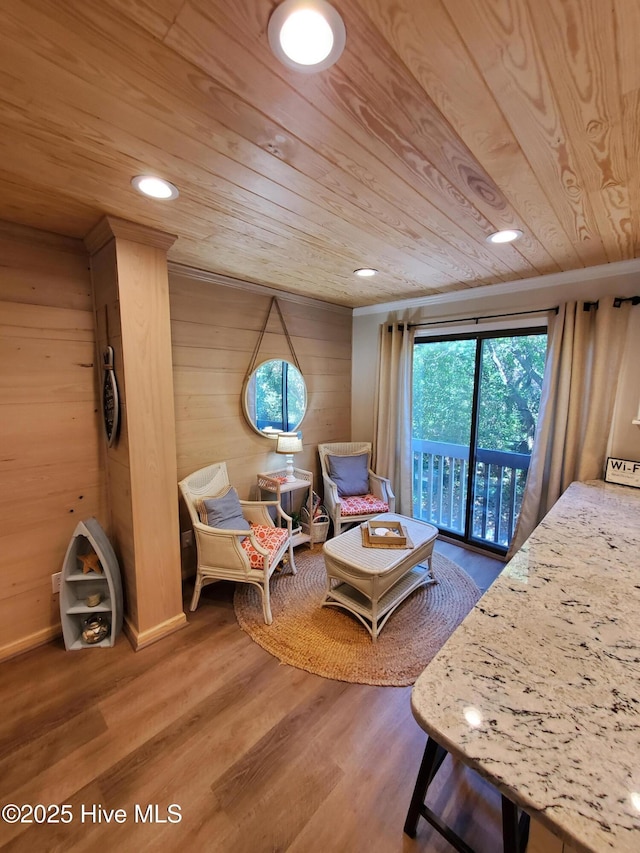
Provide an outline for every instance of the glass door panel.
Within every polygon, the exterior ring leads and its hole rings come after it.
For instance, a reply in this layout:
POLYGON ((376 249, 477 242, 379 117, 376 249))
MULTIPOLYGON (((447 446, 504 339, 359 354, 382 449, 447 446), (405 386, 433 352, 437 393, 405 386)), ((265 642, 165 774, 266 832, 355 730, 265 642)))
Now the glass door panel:
POLYGON ((466 527, 468 469, 469 465, 474 377, 477 344, 475 340, 428 341, 415 347, 413 378, 413 423, 412 427, 413 479, 413 516, 429 522, 445 531, 463 535, 466 527))
POLYGON ((412 440, 413 472, 413 512, 415 517, 432 523, 448 534, 501 551, 508 549, 520 509, 537 420, 546 352, 546 330, 536 329, 526 333, 517 332, 469 335, 463 338, 429 339, 417 342, 414 348, 412 440))
POLYGON ((474 452, 474 476, 470 539, 507 549, 520 510, 537 422, 546 350, 546 334, 537 334, 483 338, 480 342, 480 365, 474 452))

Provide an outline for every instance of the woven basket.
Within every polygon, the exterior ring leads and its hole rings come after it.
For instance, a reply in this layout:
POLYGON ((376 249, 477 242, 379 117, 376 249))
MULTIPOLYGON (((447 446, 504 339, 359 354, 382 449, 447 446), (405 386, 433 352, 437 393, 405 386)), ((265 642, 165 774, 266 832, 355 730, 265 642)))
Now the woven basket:
POLYGON ((310 536, 311 544, 324 543, 327 537, 330 523, 330 519, 326 513, 322 513, 314 517, 312 524, 308 523, 308 511, 303 510, 301 514, 303 519, 301 523, 303 531, 310 536), (306 515, 307 521, 303 520, 306 515))

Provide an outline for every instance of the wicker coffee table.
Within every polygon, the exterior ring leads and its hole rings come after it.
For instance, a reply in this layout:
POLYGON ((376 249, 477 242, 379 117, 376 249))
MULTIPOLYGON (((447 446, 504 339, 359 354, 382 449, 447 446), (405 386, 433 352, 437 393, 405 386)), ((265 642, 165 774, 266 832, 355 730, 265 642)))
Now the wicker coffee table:
POLYGON ((439 531, 432 525, 393 513, 385 513, 375 517, 376 522, 399 521, 404 526, 413 547, 395 549, 363 546, 360 525, 326 542, 323 548, 327 578, 327 589, 323 605, 343 608, 356 616, 369 632, 374 643, 389 618, 402 601, 420 585, 438 582, 433 574, 431 565, 433 548, 439 531))

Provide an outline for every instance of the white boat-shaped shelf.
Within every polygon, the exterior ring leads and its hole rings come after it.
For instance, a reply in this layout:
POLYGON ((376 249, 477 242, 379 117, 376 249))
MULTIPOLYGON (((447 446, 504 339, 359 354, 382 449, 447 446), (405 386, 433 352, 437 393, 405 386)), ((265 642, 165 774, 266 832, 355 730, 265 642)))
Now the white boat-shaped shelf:
POLYGON ((78 523, 70 542, 63 563, 60 593, 60 610, 64 641, 67 650, 113 646, 116 638, 122 629, 123 613, 122 585, 118 561, 111 545, 103 529, 94 517, 78 523), (88 615, 103 615, 109 623, 109 632, 99 643, 89 643, 82 638, 83 621, 88 615), (103 572, 83 571, 84 566, 81 556, 96 554, 103 572), (100 601, 96 606, 89 606, 86 600, 99 595, 100 601))

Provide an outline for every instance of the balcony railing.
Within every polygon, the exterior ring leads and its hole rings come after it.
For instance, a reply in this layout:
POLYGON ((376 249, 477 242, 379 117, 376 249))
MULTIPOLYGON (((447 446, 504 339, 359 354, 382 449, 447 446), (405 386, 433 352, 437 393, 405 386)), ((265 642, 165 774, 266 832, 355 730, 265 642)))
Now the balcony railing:
MULTIPOLYGON (((413 467, 413 509, 414 517, 430 522, 444 531, 464 535, 466 518, 469 447, 460 445, 412 439, 413 467)), ((470 538, 476 541, 507 548, 511 540, 520 509, 530 458, 529 454, 515 453, 478 448, 476 455, 470 538)))

